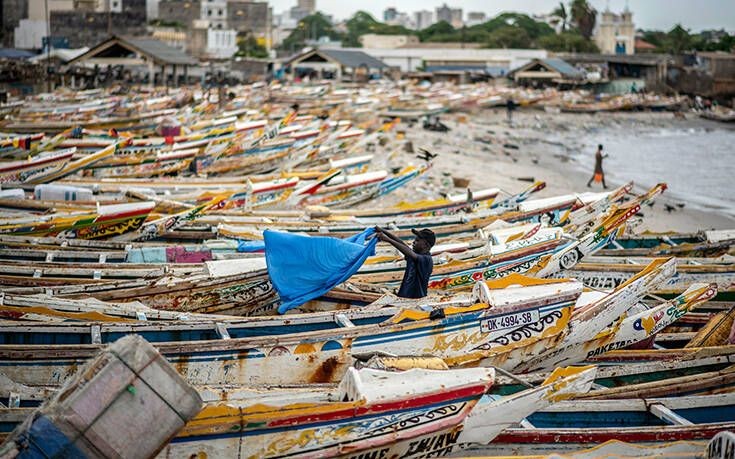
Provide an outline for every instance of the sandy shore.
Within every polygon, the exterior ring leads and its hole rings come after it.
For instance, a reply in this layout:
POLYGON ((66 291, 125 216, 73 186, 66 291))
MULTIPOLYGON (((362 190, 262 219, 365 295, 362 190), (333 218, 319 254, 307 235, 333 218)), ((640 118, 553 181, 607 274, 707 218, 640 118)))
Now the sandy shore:
MULTIPOLYGON (((532 180, 544 180, 548 186, 536 196, 545 197, 568 193, 603 190, 600 184, 594 184, 588 189, 586 185, 593 164, 581 164, 577 158, 592 158, 595 149, 590 144, 590 131, 602 125, 625 127, 632 124, 679 128, 703 127, 709 122, 689 114, 683 119, 669 112, 647 112, 583 114, 549 113, 541 110, 525 109, 515 112, 512 125, 507 122, 505 109, 483 109, 475 112, 443 114, 440 119, 452 130, 446 133, 425 131, 419 123, 401 123, 396 130, 403 136, 390 136, 394 140, 383 147, 390 150, 409 140, 417 151, 420 146, 440 155, 434 161, 434 168, 421 179, 402 188, 376 202, 366 203, 367 208, 393 204, 403 200, 437 199, 446 194, 460 193, 465 190, 452 187, 452 176, 468 179, 473 190, 496 187, 509 192, 518 192, 528 186, 532 180)), ((705 229, 735 228, 735 219, 723 214, 701 210, 664 194, 652 207, 643 209, 643 221, 634 231, 670 231, 687 232, 705 229), (669 204, 677 210, 666 212, 664 204, 669 204)), ((395 167, 408 164, 418 165, 423 161, 402 150, 389 165, 395 167)), ((607 179, 610 188, 623 184, 623 180, 607 179)), ((637 186, 635 192, 646 191, 637 186)), ((664 177, 654 179, 667 181, 664 177)))

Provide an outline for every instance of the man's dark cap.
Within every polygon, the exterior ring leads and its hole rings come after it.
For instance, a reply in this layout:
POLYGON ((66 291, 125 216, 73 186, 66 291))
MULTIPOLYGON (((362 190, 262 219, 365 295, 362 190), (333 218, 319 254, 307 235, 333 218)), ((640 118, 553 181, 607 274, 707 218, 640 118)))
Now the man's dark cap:
POLYGON ((417 230, 412 228, 412 233, 417 236, 421 238, 427 242, 432 246, 436 243, 436 237, 433 231, 426 229, 417 230))

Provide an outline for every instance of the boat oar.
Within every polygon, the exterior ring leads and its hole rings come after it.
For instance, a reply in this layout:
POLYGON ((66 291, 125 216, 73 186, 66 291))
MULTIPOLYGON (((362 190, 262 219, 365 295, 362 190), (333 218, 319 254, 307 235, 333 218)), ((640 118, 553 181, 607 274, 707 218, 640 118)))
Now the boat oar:
POLYGON ((537 386, 533 385, 517 376, 499 367, 495 366, 488 366, 499 373, 514 380, 515 381, 528 388, 533 388, 537 386))

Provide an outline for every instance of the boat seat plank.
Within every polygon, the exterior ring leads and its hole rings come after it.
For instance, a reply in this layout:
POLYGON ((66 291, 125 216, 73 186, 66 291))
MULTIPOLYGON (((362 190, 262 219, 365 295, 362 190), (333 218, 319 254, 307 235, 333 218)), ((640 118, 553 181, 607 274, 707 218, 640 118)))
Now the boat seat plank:
POLYGON ((649 406, 649 412, 663 421, 668 422, 674 425, 693 425, 693 423, 685 418, 677 414, 670 409, 660 404, 653 404, 649 406))

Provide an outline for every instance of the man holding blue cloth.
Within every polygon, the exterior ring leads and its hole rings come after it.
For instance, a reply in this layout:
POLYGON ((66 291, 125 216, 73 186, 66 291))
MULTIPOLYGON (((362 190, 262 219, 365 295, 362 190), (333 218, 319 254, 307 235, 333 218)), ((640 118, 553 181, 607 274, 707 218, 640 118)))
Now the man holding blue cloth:
POLYGON ((433 261, 430 252, 436 241, 435 235, 430 229, 412 230, 415 238, 411 248, 399 238, 380 227, 375 226, 375 233, 378 240, 391 244, 404 255, 406 262, 406 267, 401 285, 396 296, 407 298, 422 298, 427 296, 429 279, 433 269, 433 261))

